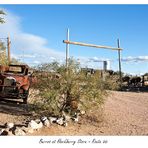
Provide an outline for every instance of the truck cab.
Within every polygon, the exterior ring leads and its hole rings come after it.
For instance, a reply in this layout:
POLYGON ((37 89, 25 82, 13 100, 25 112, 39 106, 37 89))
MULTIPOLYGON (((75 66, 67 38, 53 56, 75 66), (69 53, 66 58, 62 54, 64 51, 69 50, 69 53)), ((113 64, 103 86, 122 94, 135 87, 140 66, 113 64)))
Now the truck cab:
POLYGON ((27 104, 27 102, 29 91, 30 86, 31 82, 31 74, 29 70, 29 66, 27 65, 10 65, 6 66, 0 65, 0 98, 22 99, 25 104, 27 104))

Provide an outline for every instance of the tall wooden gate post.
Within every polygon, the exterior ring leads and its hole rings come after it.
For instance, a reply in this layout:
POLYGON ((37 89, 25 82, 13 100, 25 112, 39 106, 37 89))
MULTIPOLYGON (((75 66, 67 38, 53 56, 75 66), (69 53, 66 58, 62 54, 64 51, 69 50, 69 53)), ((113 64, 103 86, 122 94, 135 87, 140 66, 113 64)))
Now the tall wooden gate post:
POLYGON ((10 51, 10 39, 11 38, 7 37, 7 43, 8 55, 8 64, 12 63, 11 62, 10 51))
MULTIPOLYGON (((120 84, 120 88, 122 85, 122 77, 121 64, 121 52, 122 51, 118 50, 118 57, 119 71, 119 76, 120 84)), ((118 48, 120 48, 120 40, 118 38, 117 41, 118 48)))
MULTIPOLYGON (((68 65, 69 53, 69 44, 67 42, 66 47, 66 71, 68 69, 68 65)), ((67 29, 67 41, 69 41, 69 29, 67 29)))

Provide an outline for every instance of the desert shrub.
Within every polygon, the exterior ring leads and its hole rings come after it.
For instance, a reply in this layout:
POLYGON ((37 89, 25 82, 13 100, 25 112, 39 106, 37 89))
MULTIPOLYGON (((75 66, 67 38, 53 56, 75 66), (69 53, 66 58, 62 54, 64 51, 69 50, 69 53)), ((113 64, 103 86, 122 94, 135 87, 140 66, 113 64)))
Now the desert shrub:
POLYGON ((120 85, 119 76, 118 75, 114 75, 112 76, 107 76, 104 82, 104 89, 109 90, 120 90, 120 85))
POLYGON ((38 72, 36 74, 37 83, 33 86, 34 88, 39 90, 39 94, 42 99, 36 99, 35 104, 39 106, 42 111, 44 110, 48 110, 50 112, 57 114, 63 111, 66 111, 70 113, 73 113, 80 109, 90 110, 92 108, 98 108, 104 101, 104 95, 106 95, 105 84, 103 80, 96 74, 90 75, 92 74, 86 74, 85 72, 81 71, 81 69, 78 63, 72 59, 69 60, 68 70, 65 66, 66 65, 61 65, 57 62, 55 62, 48 64, 44 64, 40 65, 36 68, 38 72))

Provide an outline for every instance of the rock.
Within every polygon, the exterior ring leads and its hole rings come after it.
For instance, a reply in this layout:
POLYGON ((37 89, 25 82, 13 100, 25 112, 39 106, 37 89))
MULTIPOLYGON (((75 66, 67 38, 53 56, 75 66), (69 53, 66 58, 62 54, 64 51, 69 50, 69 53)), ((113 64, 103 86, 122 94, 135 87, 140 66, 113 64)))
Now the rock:
POLYGON ((48 117, 45 116, 41 117, 41 121, 44 122, 44 121, 48 119, 46 118, 48 117))
POLYGON ((14 123, 5 123, 5 127, 11 130, 14 126, 14 123))
POLYGON ((15 135, 11 132, 13 131, 8 131, 8 136, 13 136, 15 135))
POLYGON ((67 115, 64 116, 64 117, 66 121, 70 121, 71 120, 71 116, 67 115))
POLYGON ((42 120, 38 119, 33 120, 38 124, 41 122, 41 121, 42 120))
POLYGON ((63 124, 64 127, 67 127, 68 125, 67 121, 66 123, 65 121, 63 124))
POLYGON ((56 122, 57 124, 65 127, 68 125, 65 119, 66 118, 61 117, 57 119, 56 122))
POLYGON ((62 125, 64 124, 64 120, 63 117, 61 117, 57 119, 56 122, 57 124, 62 125))
POLYGON ((0 129, 0 136, 2 134, 5 129, 0 129))
POLYGON ((78 122, 79 121, 78 117, 72 117, 72 119, 74 122, 78 122))
POLYGON ((25 133, 29 133, 32 134, 34 131, 35 130, 31 128, 27 128, 25 131, 27 132, 25 133))
POLYGON ((50 127, 50 122, 47 118, 43 123, 44 126, 49 127, 50 127))
POLYGON ((55 117, 50 117, 48 118, 51 124, 54 123, 56 123, 57 118, 55 117))
POLYGON ((25 136, 27 134, 20 128, 16 128, 14 131, 14 135, 19 136, 25 136))
POLYGON ((39 123, 38 124, 38 129, 42 128, 43 127, 43 123, 41 122, 39 123))
POLYGON ((42 118, 41 116, 41 120, 44 126, 49 127, 50 125, 50 121, 46 118, 48 117, 43 116, 42 118))
POLYGON ((81 110, 80 113, 82 115, 86 114, 87 113, 83 110, 81 110))
MULTIPOLYGON (((22 128, 21 126, 21 130, 22 130, 26 133, 24 134, 29 133, 30 128, 32 131, 34 131, 31 127, 27 127, 23 126, 22 128)), ((33 133, 33 132, 32 132, 32 133, 33 133)))
POLYGON ((0 131, 0 135, 3 136, 12 136, 13 135, 11 131, 8 130, 10 129, 1 129, 0 131))
POLYGON ((43 123, 41 122, 37 123, 33 120, 31 120, 28 124, 28 129, 29 127, 36 130, 42 128, 43 127, 43 123))
POLYGON ((27 130, 28 128, 24 126, 22 126, 21 129, 22 130, 26 133, 27 133, 27 130))
POLYGON ((63 117, 66 121, 70 121, 71 120, 71 116, 70 116, 64 112, 62 112, 63 116, 63 117))
POLYGON ((74 114, 71 119, 75 122, 78 122, 79 120, 78 116, 79 118, 79 114, 78 113, 74 113, 74 114))

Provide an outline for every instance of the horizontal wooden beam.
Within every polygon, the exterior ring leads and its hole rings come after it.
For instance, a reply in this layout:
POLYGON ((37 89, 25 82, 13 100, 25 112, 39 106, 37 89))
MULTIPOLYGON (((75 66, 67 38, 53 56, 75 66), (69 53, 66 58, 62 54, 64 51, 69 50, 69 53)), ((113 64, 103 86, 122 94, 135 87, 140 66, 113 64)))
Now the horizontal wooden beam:
POLYGON ((121 48, 117 48, 108 46, 103 46, 99 45, 89 44, 78 42, 74 42, 66 40, 63 40, 63 43, 76 45, 85 46, 97 48, 101 48, 115 50, 123 50, 121 48))

